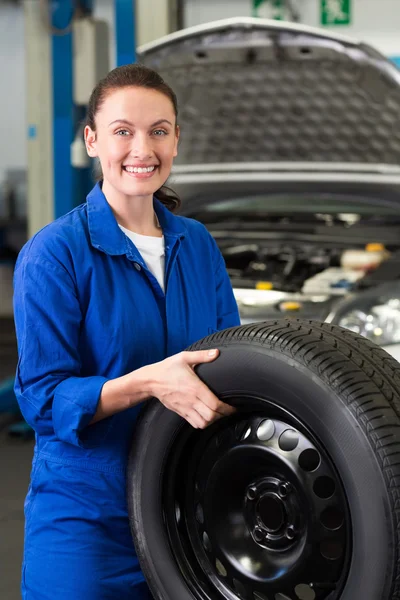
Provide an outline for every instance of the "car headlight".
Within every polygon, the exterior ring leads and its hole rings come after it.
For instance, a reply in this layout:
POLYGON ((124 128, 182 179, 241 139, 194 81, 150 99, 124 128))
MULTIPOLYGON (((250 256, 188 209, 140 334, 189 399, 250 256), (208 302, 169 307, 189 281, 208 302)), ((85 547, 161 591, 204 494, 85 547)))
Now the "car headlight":
POLYGON ((336 324, 361 335, 382 346, 400 343, 400 284, 385 284, 377 288, 356 294, 338 304, 326 321, 336 324))

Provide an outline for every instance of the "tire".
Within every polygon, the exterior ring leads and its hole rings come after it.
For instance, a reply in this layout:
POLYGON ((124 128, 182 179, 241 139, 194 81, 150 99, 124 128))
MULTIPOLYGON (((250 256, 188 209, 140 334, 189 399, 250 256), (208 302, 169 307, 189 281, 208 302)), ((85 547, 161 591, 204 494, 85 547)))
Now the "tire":
POLYGON ((135 432, 128 467, 128 500, 131 529, 141 565, 155 600, 400 600, 399 532, 400 464, 400 365, 382 349, 356 334, 329 324, 310 321, 283 320, 233 328, 211 335, 188 349, 220 348, 217 361, 199 366, 196 373, 220 397, 238 408, 236 415, 222 420, 203 431, 195 430, 154 399, 142 413, 135 432))

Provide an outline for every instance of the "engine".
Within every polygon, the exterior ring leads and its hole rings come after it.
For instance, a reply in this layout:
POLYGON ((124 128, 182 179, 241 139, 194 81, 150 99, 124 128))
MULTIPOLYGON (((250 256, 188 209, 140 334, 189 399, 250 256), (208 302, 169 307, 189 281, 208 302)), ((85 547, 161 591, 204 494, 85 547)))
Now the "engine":
POLYGON ((381 244, 371 244, 361 248, 347 249, 327 247, 312 245, 284 245, 280 244, 264 246, 260 246, 256 244, 246 244, 224 247, 222 251, 233 287, 267 289, 271 289, 289 293, 320 294, 330 294, 335 295, 345 293, 370 272, 378 267, 389 254, 381 244))

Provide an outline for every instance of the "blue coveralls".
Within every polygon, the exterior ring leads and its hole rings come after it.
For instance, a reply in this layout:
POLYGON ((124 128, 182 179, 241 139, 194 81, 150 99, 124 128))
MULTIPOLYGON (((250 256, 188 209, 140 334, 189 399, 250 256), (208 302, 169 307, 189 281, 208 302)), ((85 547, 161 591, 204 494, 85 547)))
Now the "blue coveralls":
POLYGON ((154 207, 165 236, 166 252, 166 295, 146 267, 137 249, 121 230, 98 184, 87 197, 87 202, 44 228, 26 244, 19 255, 14 278, 14 304, 19 353, 15 390, 24 417, 37 433, 30 486, 25 504, 25 541, 22 582, 23 600, 134 600, 148 598, 148 591, 135 554, 128 523, 125 470, 134 424, 140 407, 134 407, 90 426, 103 385, 106 381, 179 352, 195 341, 215 331, 239 324, 239 316, 223 259, 214 241, 203 225, 193 220, 173 215, 155 198, 154 207))

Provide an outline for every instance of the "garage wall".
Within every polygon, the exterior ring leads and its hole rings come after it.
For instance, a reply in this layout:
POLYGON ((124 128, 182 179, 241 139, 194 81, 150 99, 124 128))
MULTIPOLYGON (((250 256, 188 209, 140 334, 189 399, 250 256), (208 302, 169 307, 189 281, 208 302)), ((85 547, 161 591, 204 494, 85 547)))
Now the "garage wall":
POLYGON ((27 161, 25 138, 26 125, 25 104, 26 88, 25 84, 24 47, 24 25, 21 5, 9 4, 0 2, 0 71, 1 75, 0 88, 0 184, 3 179, 5 170, 9 168, 25 168, 27 161))
MULTIPOLYGON (((3 179, 5 170, 9 168, 26 168, 27 161, 26 144, 26 96, 24 46, 24 25, 22 3, 0 2, 0 71, 1 75, 0 114, 0 183, 3 179)), ((353 24, 350 26, 333 28, 334 30, 359 37, 375 45, 386 54, 399 57, 400 65, 400 0, 352 0, 354 7, 353 24)), ((185 26, 190 26, 222 18, 251 15, 251 0, 184 0, 184 10, 185 26)), ((304 22, 310 25, 319 25, 319 0, 298 0, 304 22)), ((94 0, 95 16, 107 20, 113 32, 113 0, 94 0)), ((110 49, 111 64, 115 65, 115 43, 111 40, 110 49)))
MULTIPOLYGON (((0 0, 0 71, 1 75, 0 88, 0 186, 7 169, 27 169, 27 150, 26 145, 27 133, 26 102, 25 41, 24 17, 22 3, 3 2, 0 0)), ((103 19, 109 23, 112 33, 114 29, 114 0, 94 0, 95 8, 94 14, 96 18, 103 19)), ((115 44, 111 40, 110 47, 110 65, 115 65, 115 44)))
MULTIPOLYGON (((353 17, 351 26, 339 26, 330 28, 331 30, 358 38, 374 45, 386 55, 400 57, 400 0, 350 0, 353 7, 353 17)), ((239 16, 252 16, 252 0, 184 0, 184 12, 185 26, 197 25, 211 20, 239 16)), ((300 11, 303 23, 312 26, 320 26, 320 10, 321 0, 296 0, 300 11)), ((264 5, 263 12, 264 16, 268 16, 268 6, 264 5)))

